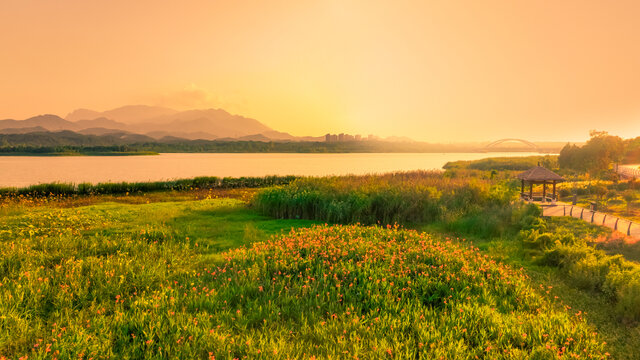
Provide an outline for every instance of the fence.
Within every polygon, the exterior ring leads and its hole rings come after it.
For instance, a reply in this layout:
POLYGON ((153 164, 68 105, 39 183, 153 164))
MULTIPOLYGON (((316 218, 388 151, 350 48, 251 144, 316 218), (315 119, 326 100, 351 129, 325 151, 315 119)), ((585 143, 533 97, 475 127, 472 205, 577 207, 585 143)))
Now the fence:
POLYGON ((556 206, 547 206, 543 207, 543 216, 570 216, 576 218, 598 225, 606 226, 614 230, 616 230, 636 238, 640 238, 640 224, 627 219, 622 218, 609 214, 591 210, 576 206, 570 205, 560 205, 556 206))
POLYGON ((640 168, 636 168, 627 166, 617 166, 616 169, 617 173, 623 176, 633 178, 640 178, 640 168))

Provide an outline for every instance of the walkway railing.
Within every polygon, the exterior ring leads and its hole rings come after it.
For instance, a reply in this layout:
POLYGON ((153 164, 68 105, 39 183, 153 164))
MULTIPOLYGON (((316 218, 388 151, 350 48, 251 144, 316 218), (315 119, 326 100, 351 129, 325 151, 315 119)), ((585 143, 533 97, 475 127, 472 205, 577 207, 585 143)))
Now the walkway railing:
POLYGON ((633 237, 640 239, 640 223, 636 222, 609 214, 591 210, 577 206, 565 204, 558 204, 560 205, 543 207, 543 216, 570 216, 576 218, 598 225, 606 226, 610 228, 621 232, 633 237))
POLYGON ((619 165, 618 167, 617 165, 617 173, 623 176, 633 178, 640 178, 640 169, 626 166, 619 165))

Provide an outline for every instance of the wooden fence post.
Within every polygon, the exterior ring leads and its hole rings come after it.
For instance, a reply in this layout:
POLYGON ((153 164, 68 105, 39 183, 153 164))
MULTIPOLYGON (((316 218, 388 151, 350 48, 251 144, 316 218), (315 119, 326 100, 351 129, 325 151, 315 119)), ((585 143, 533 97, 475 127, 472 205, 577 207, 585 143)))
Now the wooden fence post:
POLYGON ((580 215, 580 218, 582 221, 583 217, 584 208, 583 208, 580 215))
POLYGON ((603 218, 602 225, 604 225, 606 220, 607 214, 605 213, 603 218))
POLYGON ((592 224, 594 221, 595 213, 597 212, 592 212, 591 221, 592 224))

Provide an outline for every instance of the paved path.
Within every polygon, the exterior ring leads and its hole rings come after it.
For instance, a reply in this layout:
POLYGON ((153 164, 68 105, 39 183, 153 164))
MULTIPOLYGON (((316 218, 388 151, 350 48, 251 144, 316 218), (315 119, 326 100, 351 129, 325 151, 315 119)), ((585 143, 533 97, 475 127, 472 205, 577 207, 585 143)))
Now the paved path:
POLYGON ((571 216, 592 223, 605 226, 618 231, 631 237, 635 240, 640 240, 640 224, 626 219, 617 217, 613 215, 600 212, 593 212, 587 209, 569 204, 558 202, 556 206, 543 206, 543 216, 571 216))

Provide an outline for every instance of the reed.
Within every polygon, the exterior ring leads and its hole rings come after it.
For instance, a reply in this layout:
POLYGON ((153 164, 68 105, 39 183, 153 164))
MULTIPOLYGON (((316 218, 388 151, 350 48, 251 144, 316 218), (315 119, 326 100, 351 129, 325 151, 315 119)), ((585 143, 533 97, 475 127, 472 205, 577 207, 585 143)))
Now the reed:
POLYGON ((51 183, 34 185, 20 188, 0 188, 0 196, 15 196, 26 195, 30 196, 71 195, 89 195, 139 193, 146 193, 162 191, 180 191, 200 189, 254 188, 288 184, 294 180, 295 176, 266 176, 264 177, 245 177, 235 178, 227 177, 223 178, 215 177, 199 177, 188 179, 182 179, 166 181, 146 182, 110 182, 94 184, 88 183, 75 184, 71 183, 51 183))
POLYGON ((440 172, 419 171, 379 175, 312 178, 304 178, 298 179, 287 185, 268 188, 259 192, 254 199, 253 205, 262 212, 277 218, 310 219, 333 223, 392 224, 409 224, 431 222, 444 220, 453 221, 470 214, 478 213, 489 207, 509 207, 516 191, 511 187, 500 185, 488 179, 458 177, 454 178, 445 176, 440 172))

